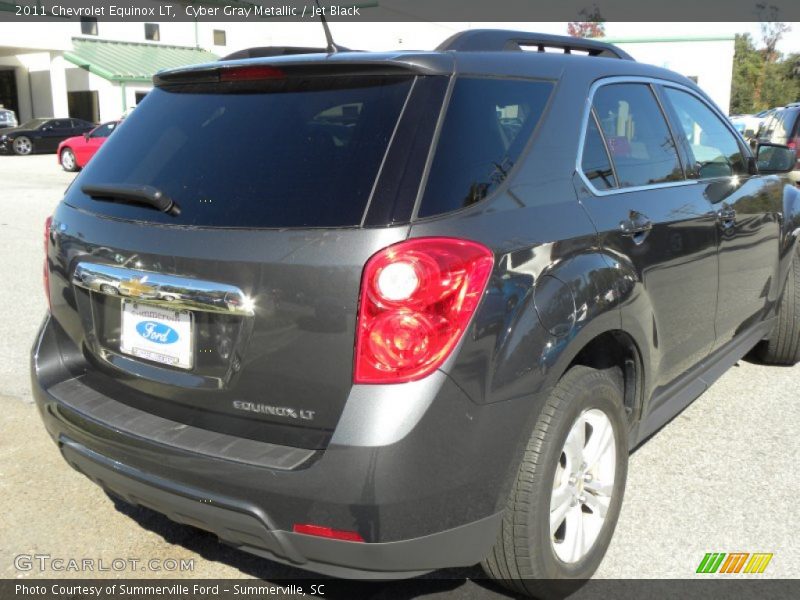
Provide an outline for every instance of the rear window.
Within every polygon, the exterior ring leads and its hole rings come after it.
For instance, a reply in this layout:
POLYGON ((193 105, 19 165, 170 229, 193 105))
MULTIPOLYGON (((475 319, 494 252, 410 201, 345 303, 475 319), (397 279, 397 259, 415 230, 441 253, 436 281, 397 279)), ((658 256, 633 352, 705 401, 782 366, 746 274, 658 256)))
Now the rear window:
POLYGON ((154 89, 108 141, 72 186, 66 200, 69 204, 114 217, 182 225, 268 228, 357 226, 361 222, 377 173, 414 78, 412 76, 345 76, 318 78, 314 81, 295 80, 244 86, 220 84, 215 87, 193 85, 154 89), (94 200, 81 193, 81 186, 88 184, 147 184, 160 190, 180 205, 181 215, 174 217, 143 206, 94 200))
POLYGON ((443 125, 418 216, 425 217, 444 213, 474 204, 487 196, 503 182, 521 154, 542 114, 553 86, 552 82, 474 78, 462 78, 456 82, 443 125))
POLYGON ((794 134, 796 127, 797 118, 800 113, 800 109, 793 109, 789 108, 782 111, 775 121, 773 130, 769 132, 772 143, 786 144, 794 134))

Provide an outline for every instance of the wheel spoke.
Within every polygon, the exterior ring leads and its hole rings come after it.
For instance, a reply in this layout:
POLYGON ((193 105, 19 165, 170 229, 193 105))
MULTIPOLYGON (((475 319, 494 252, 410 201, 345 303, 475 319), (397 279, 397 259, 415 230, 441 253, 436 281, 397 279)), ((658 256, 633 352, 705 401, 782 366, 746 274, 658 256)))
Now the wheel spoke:
POLYGON ((593 431, 584 451, 584 457, 589 469, 595 466, 605 455, 609 449, 613 441, 613 428, 607 420, 603 420, 593 424, 593 431))
POLYGON ((584 485, 585 490, 591 494, 599 496, 610 497, 613 490, 613 482, 609 482, 597 479, 586 483, 584 485))
POLYGON ((574 469, 579 467, 583 461, 585 441, 585 422, 583 418, 579 418, 573 426, 568 435, 564 447, 564 451, 567 457, 569 468, 574 469))
POLYGON ((551 498, 551 503, 550 507, 551 511, 565 502, 571 500, 573 494, 568 485, 564 484, 553 490, 551 498))
POLYGON ((586 506, 592 510, 593 514, 601 518, 605 518, 607 513, 610 502, 610 497, 603 495, 596 495, 590 492, 585 493, 586 506))
POLYGON ((563 522, 567 514, 571 507, 571 497, 568 496, 562 501, 554 506, 551 500, 550 525, 551 536, 554 536, 556 532, 563 522))
POLYGON ((574 562, 580 559, 584 552, 585 538, 584 540, 583 512, 579 503, 568 510, 566 517, 566 523, 564 543, 567 557, 570 562, 574 562))

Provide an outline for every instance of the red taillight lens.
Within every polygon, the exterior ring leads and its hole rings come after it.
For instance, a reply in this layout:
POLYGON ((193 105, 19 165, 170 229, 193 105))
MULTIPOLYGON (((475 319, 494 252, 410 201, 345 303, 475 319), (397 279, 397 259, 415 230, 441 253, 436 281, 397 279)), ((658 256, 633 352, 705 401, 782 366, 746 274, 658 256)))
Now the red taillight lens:
POLYGON ((249 81, 273 79, 281 79, 285 78, 285 73, 280 69, 268 66, 252 66, 250 67, 237 67, 225 68, 220 71, 220 81, 225 82, 249 81))
POLYGON ((342 540, 346 541, 361 542, 365 541, 361 535, 356 532, 350 531, 338 530, 327 527, 310 524, 293 524, 293 532, 320 537, 342 540))
POLYGON ((493 255, 489 249, 475 242, 449 238, 418 238, 399 243, 382 250, 368 260, 362 276, 355 358, 354 383, 398 383, 419 379, 431 373, 443 363, 464 332, 481 298, 493 266, 493 255))
POLYGON ((788 142, 787 146, 795 151, 797 158, 796 169, 800 169, 800 137, 796 137, 788 142))
POLYGON ((48 254, 50 235, 52 220, 52 216, 48 216, 45 221, 44 232, 44 252, 43 277, 44 289, 48 304, 48 309, 51 309, 51 303, 49 281, 48 254))

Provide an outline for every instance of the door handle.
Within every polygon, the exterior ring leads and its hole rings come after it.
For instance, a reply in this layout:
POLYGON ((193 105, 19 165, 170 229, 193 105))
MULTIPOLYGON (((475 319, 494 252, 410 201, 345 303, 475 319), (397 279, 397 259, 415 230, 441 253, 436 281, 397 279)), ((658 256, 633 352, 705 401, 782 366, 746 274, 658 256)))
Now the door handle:
POLYGON ((642 242, 647 235, 652 229, 653 225, 652 221, 646 216, 636 211, 630 211, 629 218, 620 222, 620 231, 623 236, 632 237, 637 244, 642 242))
POLYGON ((716 211, 716 216, 720 224, 723 229, 729 229, 735 225, 736 211, 735 209, 727 205, 723 205, 723 207, 716 211))

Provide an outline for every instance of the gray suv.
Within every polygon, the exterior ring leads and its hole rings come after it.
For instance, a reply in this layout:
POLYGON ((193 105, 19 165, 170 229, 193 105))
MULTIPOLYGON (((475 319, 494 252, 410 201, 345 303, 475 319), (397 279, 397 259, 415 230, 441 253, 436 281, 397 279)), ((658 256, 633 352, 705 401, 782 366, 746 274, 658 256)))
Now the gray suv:
POLYGON ((590 578, 607 550, 622 504, 629 450, 646 440, 750 350, 772 364, 793 364, 800 359, 800 193, 784 176, 797 159, 790 148, 765 142, 753 153, 714 104, 693 82, 670 71, 637 63, 616 47, 593 41, 506 31, 469 31, 450 38, 435 51, 374 53, 255 49, 228 60, 158 73, 154 89, 76 178, 45 228, 45 286, 50 307, 32 352, 32 383, 41 417, 67 463, 115 496, 209 531, 244 551, 320 573, 346 577, 403 577, 482 562, 488 574, 516 591, 535 594, 559 590, 556 580, 590 578))
MULTIPOLYGON (((784 107, 776 110, 761 126, 757 135, 758 141, 785 145, 800 152, 800 103, 792 103, 784 107)), ((800 183, 800 157, 791 176, 796 183, 800 183)))

